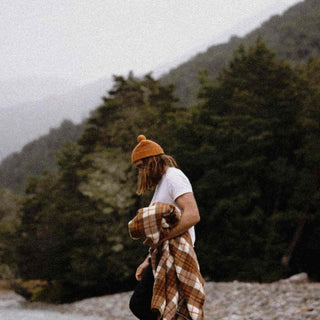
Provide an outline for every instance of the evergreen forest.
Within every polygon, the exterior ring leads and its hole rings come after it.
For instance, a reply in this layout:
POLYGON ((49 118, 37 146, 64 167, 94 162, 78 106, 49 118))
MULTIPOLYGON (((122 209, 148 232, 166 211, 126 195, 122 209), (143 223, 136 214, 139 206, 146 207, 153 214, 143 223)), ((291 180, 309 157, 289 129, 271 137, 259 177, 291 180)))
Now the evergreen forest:
MULTIPOLYGON (((160 82, 167 85, 174 84, 174 94, 178 99, 178 106, 186 107, 199 103, 198 93, 201 85, 198 79, 198 72, 204 71, 208 72, 208 76, 214 83, 222 68, 226 66, 231 59, 234 51, 242 44, 247 48, 253 45, 259 36, 263 39, 269 49, 276 53, 277 57, 286 59, 294 66, 306 62, 312 57, 320 56, 320 30, 319 26, 320 16, 320 2, 316 0, 305 0, 290 8, 281 15, 273 16, 259 27, 243 37, 232 36, 228 42, 217 45, 210 46, 206 52, 200 53, 160 77, 160 82)), ((23 195, 28 177, 41 175, 42 170, 53 171, 57 169, 55 156, 55 152, 61 149, 65 141, 75 141, 82 135, 84 123, 76 125, 66 119, 59 128, 53 129, 46 135, 25 145, 22 150, 6 157, 0 164, 0 186, 23 195)))
MULTIPOLYGON (((173 85, 163 85, 148 74, 140 80, 130 73, 128 77, 115 76, 113 88, 102 105, 93 111, 78 142, 68 142, 58 154, 57 170, 29 180, 25 196, 19 199, 20 209, 10 219, 1 219, 1 258, 21 280, 15 283, 16 290, 32 299, 59 302, 130 289, 135 285, 134 274, 137 264, 147 254, 147 248, 131 240, 126 226, 138 208, 147 205, 151 197, 138 198, 135 192, 137 174, 130 161, 131 150, 136 144, 136 137, 141 133, 162 145, 166 153, 174 156, 180 167, 192 181, 202 220, 196 227, 197 235, 196 247, 203 276, 212 280, 272 281, 303 270, 318 280, 320 267, 314 258, 319 252, 319 210, 320 106, 318 76, 320 69, 320 60, 312 59, 307 64, 293 68, 288 62, 278 59, 259 38, 255 45, 247 50, 240 46, 228 66, 221 71, 216 82, 212 82, 205 71, 199 75, 201 104, 187 108, 178 107, 173 85), (23 285, 33 279, 43 280, 48 284, 30 292, 23 285)), ((9 212, 17 211, 11 196, 8 192, 2 196, 6 200, 9 212)))
MULTIPOLYGON (((191 181, 202 219, 196 227, 196 249, 203 277, 213 281, 247 281, 270 282, 304 271, 315 281, 320 281, 320 264, 316 258, 320 253, 320 83, 320 58, 315 54, 294 63, 277 55, 270 49, 260 35, 251 45, 238 45, 232 56, 215 77, 210 70, 199 69, 197 99, 188 105, 181 103, 174 85, 148 74, 140 78, 131 73, 127 76, 115 76, 113 86, 101 103, 79 128, 68 122, 62 124, 64 135, 52 129, 50 137, 55 135, 56 149, 63 145, 56 154, 56 161, 51 170, 41 167, 42 173, 29 178, 24 190, 10 191, 4 188, 0 190, 0 270, 2 278, 12 279, 12 288, 31 301, 68 302, 86 297, 130 290, 137 284, 134 276, 136 268, 144 259, 149 249, 141 243, 130 239, 127 225, 138 209, 149 204, 151 193, 140 198, 136 194, 137 171, 131 163, 131 153, 139 133, 159 143, 167 154, 172 155, 191 181)), ((307 7, 315 1, 308 0, 297 6, 301 10, 303 3, 307 7)), ((30 144, 24 151, 35 154, 30 144)))
POLYGON ((240 43, 248 47, 254 44, 258 36, 260 35, 269 48, 277 53, 278 57, 286 59, 292 62, 293 64, 307 62, 310 57, 320 55, 320 29, 319 25, 320 17, 320 2, 317 0, 306 0, 296 4, 281 15, 275 15, 265 22, 258 28, 243 37, 232 36, 230 40, 226 43, 212 46, 208 48, 206 52, 200 53, 163 76, 161 80, 165 83, 174 83, 176 88, 175 92, 179 99, 179 104, 186 106, 197 102, 197 94, 200 87, 197 78, 197 71, 207 69, 212 79, 215 79, 222 67, 227 65, 232 56, 233 51, 237 49, 240 43))

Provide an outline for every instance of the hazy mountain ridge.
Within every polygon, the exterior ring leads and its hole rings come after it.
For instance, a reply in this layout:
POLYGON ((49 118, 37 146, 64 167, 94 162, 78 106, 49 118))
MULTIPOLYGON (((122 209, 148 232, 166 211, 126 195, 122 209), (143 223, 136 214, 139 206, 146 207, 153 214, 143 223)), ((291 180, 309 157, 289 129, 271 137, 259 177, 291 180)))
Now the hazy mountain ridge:
POLYGON ((39 101, 47 98, 50 96, 54 96, 61 95, 74 90, 81 86, 75 81, 65 79, 61 78, 49 77, 34 77, 23 77, 21 78, 4 80, 0 81, 0 110, 3 108, 9 108, 15 105, 22 104, 31 103, 39 101))
POLYGON ((69 120, 64 120, 58 128, 51 129, 48 133, 26 144, 21 151, 11 154, 4 159, 3 160, 0 167, 0 186, 7 188, 16 193, 24 194, 25 183, 29 177, 42 175, 43 171, 48 171, 52 172, 56 170, 56 161, 55 152, 60 149, 67 141, 74 142, 82 135, 84 128, 84 123, 78 124, 74 124, 69 120))
POLYGON ((2 109, 0 111, 0 160, 9 154, 18 151, 27 143, 48 132, 50 128, 58 127, 64 119, 68 119, 78 123, 87 117, 90 111, 99 105, 102 97, 106 94, 111 85, 111 80, 106 78, 85 86, 76 89, 62 95, 52 96, 42 100, 34 102, 21 104, 2 109))
MULTIPOLYGON (((164 82, 173 83, 176 87, 176 92, 183 104, 188 105, 195 101, 198 88, 197 72, 202 69, 208 69, 211 76, 215 77, 232 56, 234 50, 241 44, 248 46, 255 42, 260 34, 267 46, 276 52, 278 56, 283 57, 295 62, 304 62, 312 55, 320 55, 320 1, 312 0, 306 0, 285 11, 283 15, 277 15, 272 17, 258 28, 241 38, 234 36, 227 43, 211 46, 206 52, 196 55, 187 62, 172 70, 160 79, 164 82)), ((75 91, 71 94, 56 98, 50 98, 47 103, 42 101, 37 105, 26 105, 21 114, 19 107, 12 109, 12 114, 0 113, 0 146, 0 160, 9 153, 17 150, 33 139, 48 132, 49 127, 57 127, 65 119, 71 119, 76 122, 80 122, 88 113, 100 104, 102 96, 106 96, 108 90, 111 86, 111 80, 103 79, 102 80, 75 91), (57 99, 50 107, 49 101, 57 99), (51 122, 47 124, 48 118, 51 122), (27 122, 23 124, 26 118, 27 122)))
MULTIPOLYGON (((231 57, 234 50, 242 43, 246 45, 252 44, 260 34, 269 47, 277 52, 279 56, 298 61, 302 61, 319 52, 320 43, 319 26, 311 36, 312 26, 316 26, 319 19, 319 10, 320 2, 313 0, 306 0, 285 11, 283 15, 274 16, 243 38, 232 36, 229 42, 209 47, 206 52, 195 54, 191 59, 175 68, 161 77, 164 83, 173 83, 176 87, 176 93, 183 105, 188 105, 196 101, 197 92, 199 87, 197 77, 198 70, 208 69, 211 75, 214 78, 231 57), (292 29, 292 20, 297 21, 295 30, 292 29), (314 53, 307 48, 314 47, 314 53), (305 47, 301 48, 301 43, 306 43, 305 47)), ((58 127, 65 118, 77 123, 86 117, 88 113, 100 104, 100 98, 106 94, 111 85, 111 79, 101 79, 101 80, 61 95, 53 96, 34 102, 20 104, 0 110, 0 161, 10 153, 18 151, 27 143, 48 132, 50 128, 58 127)), ((160 76, 163 72, 160 67, 155 72, 160 76)), ((1 81, 0 84, 0 107, 5 105, 1 103, 1 81)), ((61 82, 57 86, 61 88, 61 82)))
POLYGON ((314 0, 305 0, 288 9, 281 15, 277 15, 273 16, 256 29, 241 38, 236 36, 231 37, 229 42, 209 47, 206 52, 200 53, 188 61, 182 64, 178 67, 169 71, 162 79, 166 83, 173 83, 176 87, 176 93, 183 105, 188 105, 195 102, 199 86, 197 77, 198 71, 204 69, 208 70, 212 77, 216 77, 220 71, 231 58, 235 49, 241 44, 248 46, 252 45, 257 39, 260 36, 270 49, 277 53, 277 56, 296 62, 303 62, 312 56, 316 56, 320 54, 320 1, 314 0))

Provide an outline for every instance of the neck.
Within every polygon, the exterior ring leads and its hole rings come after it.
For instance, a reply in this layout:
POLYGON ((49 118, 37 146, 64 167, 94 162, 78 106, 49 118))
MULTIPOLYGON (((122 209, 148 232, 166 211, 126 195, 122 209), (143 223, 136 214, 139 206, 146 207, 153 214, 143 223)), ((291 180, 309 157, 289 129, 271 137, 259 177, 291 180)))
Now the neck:
POLYGON ((168 166, 165 166, 164 171, 165 174, 167 170, 167 169, 171 167, 168 166))

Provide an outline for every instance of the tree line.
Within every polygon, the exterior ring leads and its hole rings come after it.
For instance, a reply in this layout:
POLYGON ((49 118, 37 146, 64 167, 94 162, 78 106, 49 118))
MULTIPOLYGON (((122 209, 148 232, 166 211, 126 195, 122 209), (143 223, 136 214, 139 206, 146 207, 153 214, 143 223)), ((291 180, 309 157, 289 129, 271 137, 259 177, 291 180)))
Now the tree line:
POLYGON ((76 142, 83 133, 84 123, 76 124, 69 120, 64 120, 59 127, 50 129, 49 133, 33 141, 26 144, 20 152, 16 152, 6 157, 0 164, 0 187, 5 188, 16 194, 24 195, 26 184, 29 177, 40 176, 45 171, 55 171, 57 167, 56 163, 55 152, 61 149, 63 145, 66 141, 76 142))
POLYGON ((186 106, 197 102, 197 94, 200 87, 197 78, 197 72, 201 69, 205 69, 209 71, 211 77, 215 78, 219 73, 222 66, 226 66, 232 57, 232 53, 241 43, 247 47, 253 45, 260 34, 264 41, 270 49, 276 52, 277 56, 291 61, 294 63, 300 63, 307 62, 310 57, 320 55, 320 34, 318 31, 318 22, 320 18, 320 2, 317 0, 304 0, 291 7, 281 15, 274 15, 260 26, 243 37, 232 36, 227 43, 220 44, 211 46, 204 52, 198 54, 194 57, 171 71, 162 77, 163 83, 174 83, 176 87, 175 93, 180 99, 179 104, 186 106))
MULTIPOLYGON (((278 57, 284 58, 293 63, 305 63, 311 56, 320 56, 320 34, 318 30, 318 22, 320 18, 320 2, 316 0, 306 0, 296 4, 281 15, 273 16, 259 27, 241 38, 234 36, 226 43, 209 47, 206 52, 201 53, 164 75, 159 79, 162 84, 174 84, 175 88, 174 93, 179 99, 178 106, 188 106, 200 103, 197 95, 201 85, 197 78, 198 71, 205 69, 214 81, 221 70, 232 58, 232 54, 241 43, 246 47, 253 45, 260 34, 269 48, 277 53, 278 57)), ((15 193, 23 194, 28 176, 39 175, 45 170, 52 171, 57 169, 54 159, 54 151, 59 150, 65 140, 75 141, 82 135, 84 123, 76 125, 69 121, 64 121, 59 128, 50 130, 48 134, 26 145, 21 152, 13 154, 3 160, 0 166, 0 186, 5 187, 15 193)))
POLYGON ((147 248, 129 238, 127 224, 140 207, 149 205, 150 195, 139 198, 135 192, 137 173, 129 160, 138 135, 143 134, 162 145, 166 153, 175 157, 179 166, 191 180, 202 220, 196 227, 196 248, 202 272, 206 278, 216 281, 238 280, 245 281, 273 281, 297 272, 305 271, 318 280, 320 267, 315 257, 320 253, 319 195, 320 169, 320 87, 319 83, 320 59, 312 59, 304 65, 293 66, 284 60, 277 59, 259 38, 253 46, 247 49, 241 45, 235 52, 233 58, 213 81, 205 70, 199 73, 199 103, 184 108, 180 107, 172 85, 163 84, 149 75, 139 79, 132 75, 115 77, 113 87, 100 106, 92 112, 78 141, 66 144, 58 155, 57 170, 29 180, 25 196, 19 200, 20 211, 9 229, 3 220, 0 226, 0 259, 7 263, 21 280, 15 287, 18 292, 28 291, 25 284, 32 279, 46 280, 46 285, 24 294, 30 299, 58 302, 70 301, 84 297, 132 289, 135 284, 134 275, 136 267, 146 254, 147 248))

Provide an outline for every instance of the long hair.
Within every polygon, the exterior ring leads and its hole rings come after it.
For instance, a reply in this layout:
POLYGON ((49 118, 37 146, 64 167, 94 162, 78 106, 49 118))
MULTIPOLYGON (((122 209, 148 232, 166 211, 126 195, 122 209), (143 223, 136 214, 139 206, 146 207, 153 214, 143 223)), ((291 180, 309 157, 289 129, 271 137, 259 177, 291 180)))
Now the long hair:
POLYGON ((142 159, 143 163, 142 162, 142 167, 139 171, 138 182, 137 194, 140 195, 153 190, 157 186, 166 170, 167 167, 173 167, 178 168, 177 164, 173 157, 163 154, 149 157, 142 159))

